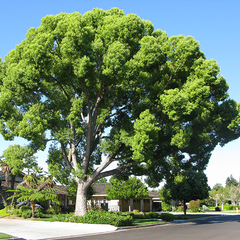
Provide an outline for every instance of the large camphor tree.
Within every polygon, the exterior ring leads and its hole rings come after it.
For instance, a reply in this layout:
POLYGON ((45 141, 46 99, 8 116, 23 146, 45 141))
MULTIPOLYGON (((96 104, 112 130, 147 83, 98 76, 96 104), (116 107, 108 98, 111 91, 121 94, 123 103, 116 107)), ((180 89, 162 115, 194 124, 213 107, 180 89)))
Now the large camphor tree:
POLYGON ((204 168, 208 162, 211 152, 218 143, 223 145, 239 136, 239 113, 237 103, 228 97, 226 80, 220 75, 218 64, 213 60, 207 60, 199 47, 199 43, 191 36, 174 36, 169 38, 165 31, 154 30, 153 24, 133 14, 125 15, 120 9, 115 8, 108 10, 94 9, 82 15, 76 12, 71 14, 62 13, 55 16, 47 16, 43 18, 39 27, 30 29, 25 39, 10 52, 0 64, 0 130, 5 139, 10 140, 16 135, 28 139, 33 150, 45 149, 47 142, 52 142, 49 152, 48 163, 53 172, 63 174, 62 180, 70 175, 74 176, 78 185, 75 214, 84 215, 87 211, 87 190, 94 181, 114 174, 131 175, 146 175, 148 184, 152 186, 157 185, 169 170, 169 157, 176 155, 181 163, 194 168, 204 168), (113 162, 113 168, 106 168, 113 162), (187 155, 187 160, 183 157, 187 155))

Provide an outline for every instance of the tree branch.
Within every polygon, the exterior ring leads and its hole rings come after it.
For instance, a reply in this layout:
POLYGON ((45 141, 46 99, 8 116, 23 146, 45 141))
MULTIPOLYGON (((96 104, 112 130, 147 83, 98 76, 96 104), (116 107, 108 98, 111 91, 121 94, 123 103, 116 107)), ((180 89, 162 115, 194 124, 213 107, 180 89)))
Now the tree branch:
POLYGON ((131 166, 132 166, 137 163, 138 162, 136 162, 132 160, 131 161, 122 166, 119 167, 115 169, 100 173, 96 178, 95 181, 96 181, 102 178, 114 175, 115 174, 121 174, 122 171, 131 166))
POLYGON ((60 142, 63 156, 67 166, 70 171, 73 169, 69 161, 66 151, 64 144, 61 140, 60 142))
POLYGON ((117 154, 120 148, 122 147, 123 143, 120 143, 118 147, 115 149, 114 153, 109 155, 101 165, 88 177, 87 184, 90 186, 95 180, 100 173, 112 163, 114 158, 117 154))
POLYGON ((68 100, 70 100, 70 97, 69 96, 63 87, 58 79, 53 76, 51 76, 53 80, 55 80, 58 84, 64 93, 68 100))
POLYGON ((173 77, 177 72, 181 66, 184 62, 181 62, 179 66, 177 68, 173 74, 171 70, 171 74, 172 73, 167 83, 163 89, 164 90, 165 90, 171 81, 173 77))

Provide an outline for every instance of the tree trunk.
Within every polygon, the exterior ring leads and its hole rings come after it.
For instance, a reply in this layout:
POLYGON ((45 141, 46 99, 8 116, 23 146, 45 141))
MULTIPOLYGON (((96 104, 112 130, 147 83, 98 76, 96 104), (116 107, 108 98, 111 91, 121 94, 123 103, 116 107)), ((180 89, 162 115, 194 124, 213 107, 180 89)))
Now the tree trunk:
POLYGON ((1 186, 0 184, 0 195, 2 199, 3 204, 6 206, 7 205, 7 201, 2 191, 1 186))
POLYGON ((31 202, 32 214, 32 218, 36 217, 35 216, 35 212, 34 214, 35 210, 35 202, 31 202))
POLYGON ((87 212, 87 194, 88 186, 87 186, 83 183, 78 183, 77 194, 76 198, 75 215, 78 216, 84 216, 87 212))
POLYGON ((186 201, 184 199, 184 215, 186 215, 187 206, 186 205, 186 201))

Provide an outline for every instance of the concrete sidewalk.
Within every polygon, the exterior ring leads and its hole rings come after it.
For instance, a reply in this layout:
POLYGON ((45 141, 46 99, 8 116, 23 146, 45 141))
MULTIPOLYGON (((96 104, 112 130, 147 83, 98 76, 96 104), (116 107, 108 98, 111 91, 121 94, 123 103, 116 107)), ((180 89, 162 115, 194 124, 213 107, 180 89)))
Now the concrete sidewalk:
POLYGON ((103 233, 115 231, 117 228, 113 226, 109 225, 91 224, 73 223, 66 222, 44 222, 40 221, 22 220, 12 219, 0 218, 0 232, 11 235, 17 238, 25 239, 29 240, 44 239, 64 238, 89 234, 103 233))

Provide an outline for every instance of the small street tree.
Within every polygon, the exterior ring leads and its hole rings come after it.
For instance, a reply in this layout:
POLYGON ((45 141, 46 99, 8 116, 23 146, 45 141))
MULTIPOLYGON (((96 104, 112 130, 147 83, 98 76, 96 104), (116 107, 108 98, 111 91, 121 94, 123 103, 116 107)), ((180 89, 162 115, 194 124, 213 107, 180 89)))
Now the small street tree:
MULTIPOLYGON (((25 170, 32 169, 37 166, 37 162, 35 157, 34 156, 34 151, 28 146, 22 146, 18 145, 14 144, 16 145, 10 145, 5 151, 4 149, 3 155, 0 160, 0 165, 2 168, 2 172, 5 173, 5 184, 6 190, 13 190, 15 185, 15 178, 17 175, 22 174, 22 171, 25 170), (11 173, 11 182, 9 182, 9 176, 11 173)), ((8 205, 7 201, 8 193, 7 195, 3 194, 2 187, 0 183, 0 195, 4 204, 8 205)))
POLYGON ((126 180, 122 180, 116 179, 112 177, 110 180, 110 186, 106 185, 106 192, 108 196, 108 198, 113 199, 124 199, 128 202, 129 206, 129 211, 131 211, 130 200, 131 199, 144 199, 144 198, 149 196, 149 192, 146 186, 141 181, 141 180, 135 177, 129 178, 126 180))
POLYGON ((22 185, 26 184, 26 186, 18 186, 16 190, 8 190, 15 193, 11 197, 10 195, 9 199, 14 198, 18 198, 17 201, 27 201, 31 202, 32 213, 32 217, 34 218, 35 206, 35 204, 41 201, 50 200, 54 202, 59 204, 57 191, 60 191, 57 189, 52 187, 53 185, 52 178, 51 176, 45 177, 47 176, 37 175, 34 172, 33 174, 24 176, 24 181, 22 185))
POLYGON ((191 200, 204 199, 208 197, 208 193, 209 187, 207 183, 207 178, 205 174, 201 171, 193 171, 192 169, 188 169, 184 171, 183 171, 175 176, 173 176, 167 180, 167 182, 164 186, 164 187, 161 191, 161 195, 164 199, 168 201, 172 200, 177 201, 183 201, 184 209, 184 215, 186 215, 186 202, 190 201, 191 200))

